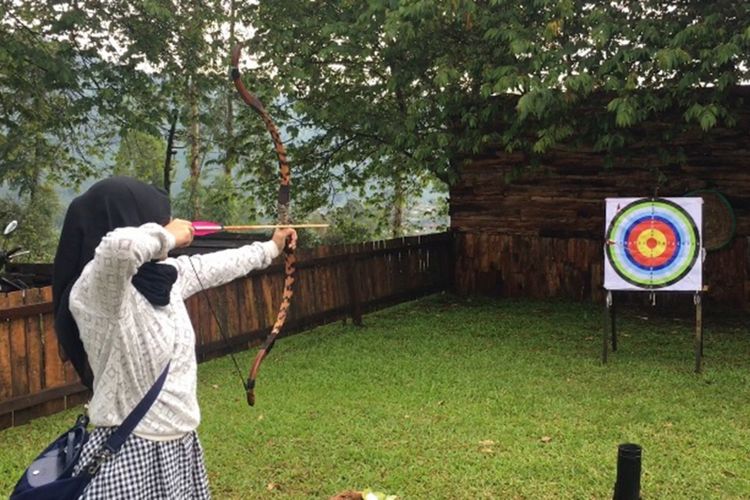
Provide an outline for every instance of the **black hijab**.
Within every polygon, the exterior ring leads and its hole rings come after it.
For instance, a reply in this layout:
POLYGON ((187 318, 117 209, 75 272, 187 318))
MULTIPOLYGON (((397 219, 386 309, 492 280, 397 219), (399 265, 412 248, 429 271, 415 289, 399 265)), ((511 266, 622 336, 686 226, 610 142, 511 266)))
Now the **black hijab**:
MULTIPOLYGON (((77 371, 83 383, 89 387, 93 386, 93 378, 80 337, 78 328, 69 310, 69 297, 71 289, 87 263, 93 259, 96 247, 107 233, 119 227, 136 226, 151 222, 163 225, 169 222, 171 215, 170 202, 166 191, 128 177, 112 177, 96 183, 83 194, 72 201, 67 211, 54 263, 53 278, 53 305, 55 317, 55 328, 59 343, 77 371)), ((172 266, 147 263, 140 267, 133 281, 134 286, 155 305, 164 305, 168 303, 169 291, 176 278, 176 269, 172 266)))

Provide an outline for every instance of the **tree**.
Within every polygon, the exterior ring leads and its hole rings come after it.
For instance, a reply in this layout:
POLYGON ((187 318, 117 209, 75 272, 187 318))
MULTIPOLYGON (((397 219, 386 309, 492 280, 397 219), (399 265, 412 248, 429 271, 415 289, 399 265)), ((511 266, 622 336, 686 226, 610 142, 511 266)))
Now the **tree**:
POLYGON ((28 191, 38 179, 38 166, 41 161, 50 167, 50 174, 58 178, 79 179, 91 172, 84 160, 86 148, 91 142, 84 139, 83 122, 87 113, 91 111, 91 100, 77 99, 83 91, 79 75, 86 71, 83 62, 70 59, 71 45, 65 41, 46 37, 44 31, 49 27, 35 21, 36 5, 14 5, 0 11, 0 101, 0 181, 18 190, 28 191))
POLYGON ((302 202, 309 208, 325 202, 332 192, 345 188, 369 197, 382 208, 392 208, 391 220, 395 235, 401 233, 401 217, 407 198, 421 192, 431 173, 440 171, 442 159, 430 145, 415 142, 414 137, 427 131, 439 133, 446 125, 438 115, 422 122, 424 97, 420 89, 412 87, 409 82, 429 68, 428 45, 413 47, 396 43, 388 35, 385 9, 371 2, 364 8, 340 2, 313 3, 286 1, 280 4, 260 3, 250 19, 256 31, 250 45, 258 50, 260 68, 272 75, 277 91, 291 102, 287 109, 275 109, 276 115, 290 119, 286 128, 293 140, 303 138, 291 151, 298 174, 298 187, 306 196, 302 202), (307 137, 297 135, 301 130, 307 137))
MULTIPOLYGON (((682 1, 635 1, 584 4, 580 2, 561 3, 547 13, 537 26, 544 27, 544 44, 536 45, 529 42, 541 32, 528 25, 513 32, 514 39, 523 41, 515 52, 536 61, 536 68, 531 72, 518 102, 516 123, 531 122, 536 135, 530 145, 535 152, 544 152, 552 146, 569 138, 585 138, 602 150, 612 152, 623 151, 637 139, 631 131, 643 121, 656 119, 668 125, 663 132, 665 139, 695 124, 705 131, 718 125, 731 126, 735 123, 730 105, 732 87, 747 79, 750 42, 750 7, 747 3, 682 1), (593 96, 602 102, 586 116, 576 111, 591 106, 593 96)), ((503 87, 498 78, 492 85, 503 87)))
POLYGON ((367 2, 260 1, 250 17, 256 30, 251 43, 259 52, 260 67, 271 74, 279 92, 289 100, 302 125, 320 128, 297 149, 297 160, 319 186, 343 174, 350 185, 361 185, 374 178, 387 183, 398 171, 408 183, 429 172, 448 182, 457 174, 462 158, 493 145, 540 155, 559 143, 587 140, 606 152, 622 151, 633 142, 632 127, 646 120, 662 116, 666 109, 680 111, 665 135, 697 123, 704 131, 718 125, 732 126, 734 122, 730 101, 730 87, 748 79, 750 68, 750 6, 747 2, 682 0, 678 1, 626 0, 615 2, 587 2, 571 0, 493 1, 375 0, 367 2), (323 174, 318 171, 330 165, 340 166, 323 174))
POLYGON ((730 98, 732 87, 750 79, 750 4, 746 2, 682 0, 623 0, 616 2, 585 2, 578 0, 487 1, 387 0, 312 2, 300 0, 265 0, 241 8, 235 0, 175 1, 22 0, 2 3, 0 20, 0 181, 22 199, 45 182, 78 183, 109 162, 113 140, 122 129, 164 138, 173 109, 180 109, 179 141, 186 145, 188 212, 198 217, 204 210, 231 220, 249 198, 244 217, 269 218, 274 212, 277 172, 274 150, 259 118, 245 107, 233 105, 234 92, 226 76, 229 48, 238 39, 253 52, 242 60, 248 87, 259 95, 280 127, 292 160, 295 213, 298 218, 330 202, 343 191, 356 194, 390 221, 391 235, 402 234, 408 228, 404 214, 428 185, 442 179, 441 190, 457 176, 463 159, 490 146, 525 152, 531 159, 561 144, 589 143, 611 155, 622 154, 637 140, 636 125, 655 118, 665 123, 659 132, 667 138, 688 127, 704 129, 735 124, 730 98))
MULTIPOLYGON (((0 14, 0 114, 0 180, 34 179, 23 169, 33 161, 25 152, 32 150, 57 160, 51 173, 56 180, 75 185, 79 181, 95 174, 94 166, 106 158, 113 139, 122 128, 164 137, 175 104, 183 109, 185 139, 189 146, 187 158, 193 187, 200 181, 200 172, 212 139, 203 135, 202 125, 209 108, 217 105, 217 95, 226 95, 225 62, 228 47, 221 28, 227 17, 223 2, 154 0, 145 2, 80 0, 48 2, 44 0, 23 0, 4 4, 0 14)), ((195 209, 199 210, 199 200, 194 198, 195 209)))

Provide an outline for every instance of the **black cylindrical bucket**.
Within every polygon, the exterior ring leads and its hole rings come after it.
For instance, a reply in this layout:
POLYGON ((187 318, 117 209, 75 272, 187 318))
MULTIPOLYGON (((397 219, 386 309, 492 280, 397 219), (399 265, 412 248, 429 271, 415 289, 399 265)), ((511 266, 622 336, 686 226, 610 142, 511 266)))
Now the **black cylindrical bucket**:
POLYGON ((618 445, 617 476, 614 491, 613 500, 640 500, 640 493, 641 460, 642 450, 640 445, 629 443, 618 445))

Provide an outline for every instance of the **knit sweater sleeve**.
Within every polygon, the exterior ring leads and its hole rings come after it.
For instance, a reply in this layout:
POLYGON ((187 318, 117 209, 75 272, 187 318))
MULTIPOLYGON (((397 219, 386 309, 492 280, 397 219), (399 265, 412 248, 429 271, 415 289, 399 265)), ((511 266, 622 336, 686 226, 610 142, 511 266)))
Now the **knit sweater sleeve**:
POLYGON ((158 224, 148 223, 138 227, 126 227, 118 228, 105 235, 95 251, 94 258, 87 264, 75 286, 77 300, 87 308, 102 314, 119 316, 123 303, 123 297, 130 281, 142 264, 151 260, 166 258, 167 254, 175 245, 175 237, 158 224))
POLYGON ((179 280, 181 284, 183 300, 200 291, 221 285, 243 276, 256 269, 262 269, 268 266, 280 253, 276 244, 270 240, 262 243, 257 242, 234 249, 229 249, 207 254, 188 256, 183 255, 168 261, 178 268, 179 280))

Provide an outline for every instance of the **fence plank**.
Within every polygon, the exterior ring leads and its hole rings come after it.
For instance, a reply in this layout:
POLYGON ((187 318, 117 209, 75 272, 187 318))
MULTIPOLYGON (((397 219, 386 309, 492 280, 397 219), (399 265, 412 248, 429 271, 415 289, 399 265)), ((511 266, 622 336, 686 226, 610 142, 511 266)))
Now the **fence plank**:
MULTIPOLYGON (((44 362, 44 379, 43 388, 56 387, 65 383, 65 373, 62 359, 59 354, 59 346, 54 329, 54 319, 53 314, 49 313, 41 316, 41 322, 44 362)), ((51 303, 52 299, 52 291, 51 286, 41 289, 43 300, 51 303)))
POLYGON ((347 281, 350 299, 352 320, 355 325, 362 325, 362 310, 356 273, 357 263, 353 255, 350 254, 347 259, 347 281))
POLYGON ((242 311, 239 306, 238 295, 238 291, 241 282, 239 280, 235 280, 224 288, 224 298, 226 306, 227 322, 227 329, 225 332, 226 336, 236 335, 241 332, 240 325, 240 315, 242 311))
MULTIPOLYGON (((28 364, 26 350, 26 322, 25 317, 10 321, 9 327, 11 360, 12 386, 12 392, 13 396, 19 396, 29 393, 28 364)), ((22 305, 25 295, 17 292, 8 295, 8 303, 10 307, 22 305)))
MULTIPOLYGON (((42 315, 38 314, 29 317, 25 319, 26 339, 27 369, 29 382, 28 387, 30 393, 35 393, 40 391, 44 384, 44 357, 42 331, 42 315)), ((29 290, 30 294, 37 295, 32 299, 36 301, 40 294, 39 289, 29 290)))
POLYGON ((274 306, 276 304, 273 289, 273 279, 268 275, 263 275, 260 280, 262 297, 263 297, 263 301, 266 307, 266 320, 265 325, 272 326, 274 322, 276 310, 274 306))
POLYGON ((11 320, 5 320, 0 325, 0 400, 4 400, 12 395, 13 380, 11 362, 11 320))
POLYGON ((215 288, 207 290, 207 294, 211 299, 210 303, 206 304, 211 306, 209 313, 207 343, 214 342, 221 340, 221 332, 227 332, 227 316, 226 305, 221 292, 224 287, 219 288, 215 288))
POLYGON ((246 332, 257 330, 260 324, 256 307, 255 296, 253 292, 253 281, 247 279, 242 281, 241 290, 241 306, 240 319, 241 331, 246 332))

